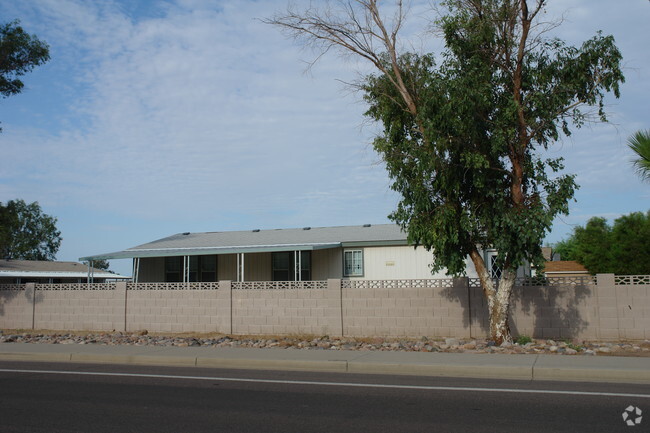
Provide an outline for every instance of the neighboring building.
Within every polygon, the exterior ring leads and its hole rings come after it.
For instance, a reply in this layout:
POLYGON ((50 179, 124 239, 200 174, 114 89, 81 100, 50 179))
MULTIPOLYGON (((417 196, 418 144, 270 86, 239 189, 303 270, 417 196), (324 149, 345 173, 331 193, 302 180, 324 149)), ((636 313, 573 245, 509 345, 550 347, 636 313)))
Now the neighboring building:
MULTIPOLYGON (((141 282, 177 282, 196 281, 207 282, 223 280, 242 281, 296 281, 323 280, 331 278, 356 279, 419 279, 444 277, 444 271, 433 275, 430 270, 432 255, 422 247, 415 248, 408 244, 406 234, 396 225, 390 224, 374 225, 368 224, 361 226, 324 227, 316 228, 237 231, 229 232, 181 233, 122 251, 85 257, 80 259, 84 261, 133 258, 134 280, 141 282)), ((487 265, 492 266, 496 251, 488 250, 484 252, 487 265)), ((473 266, 468 258, 467 272, 470 277, 476 277, 473 266)), ((529 271, 522 269, 519 276, 529 275, 529 271)), ((493 266, 493 274, 497 277, 500 272, 493 266)))
POLYGON ((544 274, 547 277, 585 277, 589 276, 588 270, 582 265, 576 261, 548 261, 545 263, 544 274))
POLYGON ((100 283, 109 280, 131 279, 128 277, 92 268, 81 263, 73 262, 51 261, 9 260, 0 260, 0 284, 48 283, 75 283, 91 281, 100 283))

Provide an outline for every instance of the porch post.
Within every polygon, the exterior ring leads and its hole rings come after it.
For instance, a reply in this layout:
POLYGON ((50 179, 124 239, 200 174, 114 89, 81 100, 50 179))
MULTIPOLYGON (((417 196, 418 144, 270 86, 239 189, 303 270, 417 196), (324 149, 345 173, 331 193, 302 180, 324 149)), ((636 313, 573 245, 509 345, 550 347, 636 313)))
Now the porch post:
POLYGON ((133 274, 132 278, 134 283, 137 283, 139 279, 139 273, 140 259, 139 257, 135 257, 134 259, 133 257, 133 270, 132 274, 133 274))
POLYGON ((301 281, 301 251, 294 251, 294 281, 301 281))
POLYGON ((188 254, 187 256, 183 256, 183 283, 185 283, 189 284, 190 280, 190 257, 188 254))
POLYGON ((245 254, 243 253, 241 253, 241 277, 240 281, 243 282, 245 281, 245 254))
POLYGON ((236 275, 237 282, 244 282, 245 270, 245 264, 244 253, 236 253, 237 260, 237 264, 236 275))

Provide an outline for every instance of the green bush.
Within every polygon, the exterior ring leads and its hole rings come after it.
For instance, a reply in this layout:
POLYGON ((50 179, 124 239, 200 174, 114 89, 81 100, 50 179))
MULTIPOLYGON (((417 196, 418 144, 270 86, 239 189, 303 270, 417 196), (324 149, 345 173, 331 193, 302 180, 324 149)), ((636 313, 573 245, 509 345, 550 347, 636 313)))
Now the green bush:
POLYGON ((516 342, 516 343, 520 345, 524 345, 532 342, 532 338, 528 336, 522 335, 521 335, 517 337, 516 342))

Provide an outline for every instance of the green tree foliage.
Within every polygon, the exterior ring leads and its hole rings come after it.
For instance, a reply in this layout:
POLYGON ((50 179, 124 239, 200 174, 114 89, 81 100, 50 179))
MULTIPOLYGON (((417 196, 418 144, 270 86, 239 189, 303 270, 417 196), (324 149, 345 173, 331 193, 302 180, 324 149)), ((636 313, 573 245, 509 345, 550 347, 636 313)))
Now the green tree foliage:
POLYGON ((596 217, 590 219, 584 227, 577 226, 574 230, 572 236, 556 245, 555 251, 560 253, 562 260, 575 260, 582 264, 593 274, 600 273, 612 273, 620 275, 643 275, 650 274, 650 210, 646 214, 638 212, 623 216, 615 220, 611 227, 604 218, 596 217))
POLYGON ((104 259, 98 259, 100 260, 95 260, 91 262, 87 261, 82 262, 87 266, 91 266, 96 269, 102 270, 109 271, 109 268, 110 264, 108 260, 104 259))
POLYGON ((433 270, 447 269, 450 274, 464 274, 466 257, 470 257, 480 278, 490 313, 490 334, 498 342, 511 339, 507 321, 511 293, 517 268, 527 261, 542 264, 541 244, 557 214, 566 214, 576 187, 573 175, 562 174, 562 158, 546 159, 539 156, 563 134, 569 136, 572 127, 580 127, 597 110, 595 120, 606 121, 602 100, 608 91, 619 97, 619 85, 624 79, 620 69, 621 55, 612 37, 599 34, 575 48, 560 40, 545 38, 543 33, 534 33, 547 1, 505 0, 450 0, 443 2, 448 12, 437 21, 446 47, 441 57, 425 53, 398 53, 397 35, 404 21, 399 0, 391 27, 384 23, 376 0, 345 1, 338 13, 330 9, 289 12, 270 21, 325 52, 335 46, 371 61, 380 73, 368 76, 360 86, 369 105, 366 115, 383 125, 383 131, 374 142, 375 150, 382 156, 392 180, 392 188, 402 196, 397 208, 389 217, 406 229, 410 243, 422 245, 434 252, 433 270), (498 287, 492 280, 480 249, 488 246, 498 249, 498 264, 503 271, 498 287))
POLYGON ((37 201, 27 205, 22 199, 8 201, 5 206, 0 202, 0 250, 1 258, 6 259, 39 260, 54 260, 62 239, 56 227, 57 219, 43 213, 37 201))
POLYGON ((25 32, 17 20, 4 24, 0 24, 0 94, 4 98, 20 93, 23 89, 24 85, 20 78, 26 73, 32 71, 34 67, 44 64, 50 59, 49 52, 49 46, 36 37, 25 32))
POLYGON ((638 175, 644 180, 650 182, 650 130, 646 130, 644 131, 639 131, 632 136, 628 141, 628 145, 635 154, 635 158, 633 161, 633 165, 638 175))

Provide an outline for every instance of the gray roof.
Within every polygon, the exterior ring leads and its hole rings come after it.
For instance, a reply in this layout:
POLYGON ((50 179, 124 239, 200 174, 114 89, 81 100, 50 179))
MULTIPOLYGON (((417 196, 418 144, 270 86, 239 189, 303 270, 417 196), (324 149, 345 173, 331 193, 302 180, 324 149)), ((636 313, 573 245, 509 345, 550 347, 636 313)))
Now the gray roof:
MULTIPOLYGON (((0 260, 0 277, 50 277, 54 278, 67 277, 86 277, 89 270, 89 266, 76 262, 51 261, 14 260, 0 260)), ((117 279, 130 278, 98 269, 94 268, 93 275, 96 278, 113 278, 117 279)))
POLYGON ((180 233, 122 251, 85 257, 79 260, 117 259, 122 258, 220 254, 274 251, 310 250, 329 248, 380 245, 407 245, 406 236, 396 224, 368 225, 361 226, 313 227, 286 229, 196 233, 180 233))

